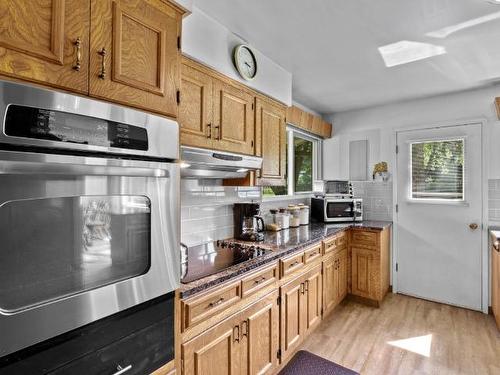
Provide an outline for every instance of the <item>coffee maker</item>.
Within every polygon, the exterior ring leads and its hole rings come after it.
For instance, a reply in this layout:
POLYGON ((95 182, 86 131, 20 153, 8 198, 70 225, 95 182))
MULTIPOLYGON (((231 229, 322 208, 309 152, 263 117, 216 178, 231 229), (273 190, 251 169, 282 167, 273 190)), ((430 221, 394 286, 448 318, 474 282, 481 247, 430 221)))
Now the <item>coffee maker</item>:
POLYGON ((260 214, 260 203, 236 203, 233 208, 234 216, 234 230, 236 239, 247 241, 262 241, 264 238, 264 222, 260 214))

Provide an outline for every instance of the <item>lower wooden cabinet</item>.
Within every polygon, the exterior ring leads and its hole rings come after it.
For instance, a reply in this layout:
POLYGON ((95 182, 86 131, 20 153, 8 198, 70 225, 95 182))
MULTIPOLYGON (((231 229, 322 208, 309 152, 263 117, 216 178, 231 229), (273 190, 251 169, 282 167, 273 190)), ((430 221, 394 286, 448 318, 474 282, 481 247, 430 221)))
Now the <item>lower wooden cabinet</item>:
POLYGON ((279 291, 274 291, 236 315, 228 318, 212 328, 182 345, 181 350, 183 374, 187 375, 260 374, 266 373, 278 365, 279 331, 279 309, 277 301, 279 291))
POLYGON ((352 247, 352 293, 355 295, 372 299, 376 299, 376 291, 374 287, 374 281, 376 277, 375 272, 377 267, 378 259, 377 255, 374 251, 370 250, 352 247))
POLYGON ((324 293, 323 291, 324 314, 328 313, 332 310, 344 299, 347 294, 348 281, 347 266, 348 259, 347 254, 347 248, 344 247, 334 253, 323 261, 323 283, 324 293))
POLYGON ((280 295, 281 299, 281 349, 282 361, 287 359, 294 351, 308 332, 321 322, 322 290, 321 263, 306 273, 299 276, 293 280, 281 287, 280 295))
POLYGON ((491 289, 491 301, 492 311, 494 316, 496 320, 497 326, 500 330, 500 253, 498 249, 492 246, 491 257, 492 266, 491 289))

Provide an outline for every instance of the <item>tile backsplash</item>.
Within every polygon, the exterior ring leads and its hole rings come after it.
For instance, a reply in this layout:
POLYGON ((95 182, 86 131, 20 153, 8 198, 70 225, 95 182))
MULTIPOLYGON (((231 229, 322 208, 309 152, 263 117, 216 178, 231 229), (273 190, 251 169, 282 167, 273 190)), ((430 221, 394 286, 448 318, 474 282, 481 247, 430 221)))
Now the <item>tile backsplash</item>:
POLYGON ((392 181, 385 182, 371 181, 359 181, 357 182, 352 182, 353 192, 354 197, 363 198, 364 220, 379 220, 392 221, 393 187, 392 181))
POLYGON ((261 201, 261 189, 257 187, 223 187, 220 180, 181 180, 181 241, 188 246, 192 246, 209 241, 233 237, 234 226, 233 223, 233 203, 240 202, 261 201))

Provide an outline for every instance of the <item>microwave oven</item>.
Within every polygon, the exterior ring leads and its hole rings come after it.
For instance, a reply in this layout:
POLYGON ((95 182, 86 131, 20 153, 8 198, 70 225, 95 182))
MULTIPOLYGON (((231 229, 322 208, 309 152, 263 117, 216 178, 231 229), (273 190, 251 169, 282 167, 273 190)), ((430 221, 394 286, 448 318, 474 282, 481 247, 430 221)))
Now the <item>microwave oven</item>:
POLYGON ((331 222, 358 222, 363 220, 363 210, 362 199, 356 198, 337 198, 325 196, 326 197, 316 197, 311 199, 311 211, 312 217, 319 221, 328 223, 331 222))

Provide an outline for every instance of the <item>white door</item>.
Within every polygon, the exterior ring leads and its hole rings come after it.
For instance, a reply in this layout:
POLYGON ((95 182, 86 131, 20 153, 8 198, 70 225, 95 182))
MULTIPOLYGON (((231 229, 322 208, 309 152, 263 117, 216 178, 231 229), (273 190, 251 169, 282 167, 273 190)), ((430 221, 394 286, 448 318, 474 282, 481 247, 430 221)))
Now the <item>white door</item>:
POLYGON ((449 304, 481 310, 481 298, 482 159, 481 142, 481 124, 466 125, 397 132, 398 153, 397 158, 397 226, 398 230, 396 248, 397 276, 397 292, 449 304))

